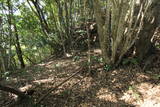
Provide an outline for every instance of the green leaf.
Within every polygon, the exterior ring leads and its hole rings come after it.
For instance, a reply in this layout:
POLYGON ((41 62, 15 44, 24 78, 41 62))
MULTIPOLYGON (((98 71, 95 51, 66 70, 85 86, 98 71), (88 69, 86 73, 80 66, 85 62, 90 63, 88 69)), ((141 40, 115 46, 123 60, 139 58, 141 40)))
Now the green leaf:
POLYGON ((112 66, 107 64, 105 65, 104 66, 104 70, 107 71, 111 70, 112 68, 112 66))

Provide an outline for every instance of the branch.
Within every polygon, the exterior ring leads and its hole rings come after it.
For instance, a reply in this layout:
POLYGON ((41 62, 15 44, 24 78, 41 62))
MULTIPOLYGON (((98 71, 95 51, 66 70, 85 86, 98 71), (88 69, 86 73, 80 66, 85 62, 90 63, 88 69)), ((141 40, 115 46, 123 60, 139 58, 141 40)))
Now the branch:
POLYGON ((27 95, 19 90, 12 88, 13 87, 4 86, 0 84, 0 90, 7 92, 13 93, 14 94, 19 96, 17 97, 25 98, 23 97, 27 97, 27 95))
POLYGON ((75 76, 83 70, 83 68, 79 68, 77 72, 73 74, 62 82, 53 88, 49 89, 48 92, 41 97, 39 99, 36 104, 38 104, 44 99, 53 91, 54 91, 62 85, 75 76))

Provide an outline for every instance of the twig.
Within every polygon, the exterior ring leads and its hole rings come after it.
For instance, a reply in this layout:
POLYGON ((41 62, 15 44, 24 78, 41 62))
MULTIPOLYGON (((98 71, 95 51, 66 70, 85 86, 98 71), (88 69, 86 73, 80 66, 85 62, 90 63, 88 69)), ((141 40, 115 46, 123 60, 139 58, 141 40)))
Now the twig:
POLYGON ((39 99, 36 104, 38 104, 44 99, 53 91, 54 91, 62 85, 72 78, 83 70, 83 68, 79 68, 77 72, 73 74, 62 82, 53 88, 52 88, 45 94, 41 97, 39 99))

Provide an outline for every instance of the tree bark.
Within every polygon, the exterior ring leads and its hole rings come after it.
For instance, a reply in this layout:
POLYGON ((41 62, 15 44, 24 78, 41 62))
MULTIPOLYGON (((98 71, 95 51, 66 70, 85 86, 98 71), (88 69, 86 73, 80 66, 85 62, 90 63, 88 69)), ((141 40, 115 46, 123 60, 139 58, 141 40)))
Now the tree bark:
POLYGON ((158 0, 153 0, 153 3, 152 4, 148 10, 145 18, 144 19, 143 29, 140 32, 138 41, 136 43, 136 54, 141 62, 144 57, 145 59, 145 56, 148 56, 153 50, 154 52, 153 48, 154 49, 153 45, 151 41, 151 39, 153 36, 157 27, 159 26, 160 22, 160 1, 158 0))
POLYGON ((101 6, 98 0, 94 0, 95 15, 97 24, 98 26, 98 31, 100 43, 100 46, 102 51, 102 55, 105 63, 110 64, 111 64, 110 56, 109 52, 110 48, 109 45, 110 47, 109 35, 106 34, 108 34, 108 30, 110 29, 108 29, 110 25, 106 24, 108 23, 108 20, 106 20, 110 17, 104 16, 104 15, 101 9, 101 6))

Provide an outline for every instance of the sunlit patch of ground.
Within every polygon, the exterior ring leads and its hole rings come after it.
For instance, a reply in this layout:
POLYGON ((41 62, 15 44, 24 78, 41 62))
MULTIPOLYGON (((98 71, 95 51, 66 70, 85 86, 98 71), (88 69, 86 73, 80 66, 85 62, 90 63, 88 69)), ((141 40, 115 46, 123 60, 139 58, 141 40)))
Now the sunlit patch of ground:
POLYGON ((97 96, 97 98, 102 99, 108 101, 117 102, 116 95, 115 94, 110 92, 107 88, 102 88, 98 91, 97 96))
POLYGON ((151 107, 160 107, 160 85, 157 85, 155 86, 151 84, 147 83, 143 83, 138 86, 138 90, 142 95, 143 99, 144 100, 140 103, 141 107, 148 107, 146 106, 151 107))

